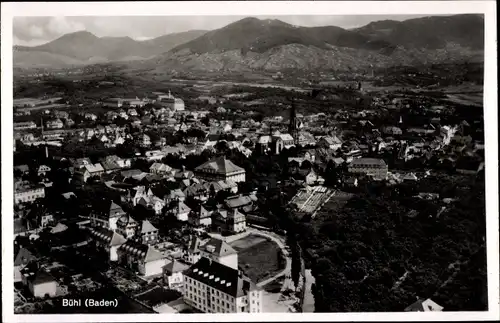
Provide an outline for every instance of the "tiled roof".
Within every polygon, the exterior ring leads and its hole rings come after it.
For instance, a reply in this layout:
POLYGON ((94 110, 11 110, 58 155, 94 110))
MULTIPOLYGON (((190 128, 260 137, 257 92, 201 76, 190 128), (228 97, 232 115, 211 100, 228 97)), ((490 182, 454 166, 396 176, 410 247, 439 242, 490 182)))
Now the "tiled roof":
POLYGON ((109 244, 109 246, 117 246, 122 244, 126 242, 126 239, 121 235, 113 231, 101 228, 90 228, 90 234, 96 238, 109 244))
POLYGON ((148 220, 144 220, 142 223, 141 229, 141 233, 145 233, 158 231, 158 229, 153 226, 148 220))
POLYGON ((200 245, 200 250, 202 250, 208 253, 221 257, 234 254, 237 254, 237 251, 224 241, 219 239, 213 238, 211 238, 208 242, 201 246, 200 245))
POLYGON ((249 278, 242 274, 237 270, 206 258, 201 258, 198 262, 189 268, 184 274, 186 276, 201 282, 211 287, 234 297, 240 297, 246 295, 250 291, 257 290, 256 286, 249 278))
POLYGON ((175 259, 163 267, 165 268, 164 269, 168 275, 174 274, 175 273, 182 272, 190 268, 189 267, 189 266, 182 263, 175 259))
POLYGON ((405 312, 417 312, 438 311, 442 311, 443 307, 439 305, 430 299, 425 299, 427 300, 420 299, 405 309, 405 312))
POLYGON ((236 208, 241 207, 248 204, 252 203, 252 199, 248 196, 234 196, 236 197, 231 197, 226 199, 225 202, 226 205, 231 208, 236 208))
POLYGON ((25 248, 21 248, 18 252, 15 258, 14 262, 14 266, 26 265, 30 262, 34 260, 36 260, 36 258, 29 250, 25 248))
POLYGON ((21 270, 21 274, 26 277, 26 279, 32 283, 34 285, 36 285, 50 282, 54 282, 56 281, 54 277, 45 269, 40 267, 37 263, 33 262, 30 262, 26 267, 21 270))
POLYGON ((145 262, 150 262, 166 258, 161 252, 148 245, 129 240, 124 244, 120 246, 120 250, 136 258, 141 259, 145 262))
POLYGON ((352 161, 351 165, 357 165, 361 166, 366 165, 371 165, 386 166, 386 164, 384 160, 383 159, 369 158, 359 158, 352 161))
POLYGON ((236 173, 241 173, 246 171, 244 169, 236 165, 229 160, 226 159, 225 156, 222 156, 211 160, 195 168, 195 170, 199 172, 212 173, 222 174, 224 175, 236 173))

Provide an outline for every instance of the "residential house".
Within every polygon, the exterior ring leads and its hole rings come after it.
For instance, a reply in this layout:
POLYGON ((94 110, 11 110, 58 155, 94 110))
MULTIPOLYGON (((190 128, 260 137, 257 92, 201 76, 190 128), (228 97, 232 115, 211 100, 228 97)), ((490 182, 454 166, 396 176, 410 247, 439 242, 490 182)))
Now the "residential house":
POLYGON ((238 255, 237 251, 224 241, 216 238, 212 238, 205 243, 199 246, 200 253, 201 257, 207 258, 211 260, 235 269, 238 269, 238 255))
POLYGON ((184 279, 183 272, 189 269, 189 266, 175 259, 163 266, 163 275, 165 284, 167 285, 169 289, 176 290, 182 293, 184 284, 184 279))
POLYGON ((130 240, 123 244, 122 244, 118 250, 119 257, 121 263, 139 274, 139 275, 147 278, 161 276, 163 273, 163 269, 167 261, 166 256, 150 245, 143 244, 130 240))
POLYGON ((126 214, 124 215, 123 215, 117 220, 116 225, 117 227, 116 232, 120 234, 125 238, 128 239, 132 238, 136 235, 138 231, 139 223, 133 219, 130 215, 126 214))
POLYGON ((115 262, 119 261, 118 249, 125 243, 127 239, 121 234, 115 231, 110 230, 106 228, 90 227, 88 230, 89 234, 95 245, 100 251, 106 253, 109 258, 109 261, 115 262))
POLYGON ((155 162, 151 165, 150 170, 149 168, 150 173, 156 174, 163 175, 171 174, 173 169, 169 166, 165 164, 155 162))
POLYGON ((138 231, 142 243, 145 244, 155 245, 158 241, 159 230, 152 225, 148 220, 143 220, 142 222, 140 231, 138 231))
POLYGON ((64 123, 60 120, 62 119, 54 119, 56 120, 51 120, 46 123, 47 128, 52 129, 60 129, 64 127, 64 123))
POLYGON ((96 177, 100 177, 105 171, 101 164, 99 163, 95 163, 97 164, 88 164, 84 165, 81 169, 75 170, 74 176, 75 174, 76 179, 82 182, 82 183, 86 183, 89 178, 96 176, 96 177))
POLYGON ((17 204, 29 202, 33 202, 37 199, 45 197, 45 185, 33 185, 29 183, 27 184, 23 183, 23 185, 17 186, 14 193, 14 203, 17 204))
POLYGON ((48 174, 47 173, 51 171, 51 168, 48 166, 44 165, 40 165, 38 169, 38 176, 44 177, 48 174))
POLYGON ((14 261, 14 282, 20 282, 22 281, 22 277, 21 270, 25 267, 30 263, 36 260, 36 258, 27 248, 21 247, 15 256, 14 261))
POLYGON ((341 148, 342 144, 342 141, 336 136, 326 136, 321 138, 318 142, 318 146, 321 148, 329 149, 335 151, 341 148))
POLYGON ((46 269, 41 267, 35 262, 31 262, 21 270, 22 282, 28 289, 35 298, 40 298, 53 297, 57 296, 57 291, 58 285, 55 279, 46 269))
POLYGON ((246 231, 246 220, 245 215, 241 213, 236 209, 229 210, 219 210, 215 211, 212 215, 212 227, 218 232, 225 232, 234 234, 246 231))
POLYGON ((188 221, 191 225, 198 226, 203 226, 210 227, 212 222, 211 216, 212 216, 213 211, 206 210, 208 209, 202 205, 200 205, 196 210, 192 210, 190 214, 189 213, 188 221))
POLYGON ((191 211, 191 210, 187 205, 180 201, 179 201, 172 203, 174 204, 168 212, 171 214, 175 215, 178 220, 181 221, 188 221, 189 215, 191 211))

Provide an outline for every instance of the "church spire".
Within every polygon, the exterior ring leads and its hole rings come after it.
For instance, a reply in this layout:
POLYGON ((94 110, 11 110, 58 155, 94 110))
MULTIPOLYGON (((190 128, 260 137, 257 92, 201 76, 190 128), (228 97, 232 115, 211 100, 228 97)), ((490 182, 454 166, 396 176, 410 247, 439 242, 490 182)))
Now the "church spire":
POLYGON ((298 127, 296 115, 296 108, 295 103, 293 97, 291 98, 291 102, 290 121, 288 131, 289 133, 294 139, 295 144, 297 144, 297 139, 298 133, 297 131, 298 127))

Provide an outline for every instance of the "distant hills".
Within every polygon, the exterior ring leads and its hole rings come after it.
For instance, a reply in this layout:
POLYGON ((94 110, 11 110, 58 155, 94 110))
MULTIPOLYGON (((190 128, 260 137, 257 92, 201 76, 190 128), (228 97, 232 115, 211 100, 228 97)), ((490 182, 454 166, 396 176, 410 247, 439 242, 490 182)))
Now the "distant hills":
POLYGON ((276 19, 245 18, 219 29, 210 31, 192 31, 162 36, 148 41, 136 41, 128 37, 98 37, 88 32, 79 32, 65 35, 49 43, 34 47, 15 47, 14 65, 23 67, 40 65, 51 66, 56 62, 64 65, 133 60, 143 60, 143 64, 167 69, 186 70, 231 70, 235 71, 301 69, 359 69, 373 67, 461 61, 483 61, 484 19, 482 15, 470 15, 437 16, 399 21, 387 20, 374 22, 362 27, 349 30, 334 26, 314 27, 295 26, 276 19))
POLYGON ((136 41, 129 37, 98 37, 87 31, 81 31, 64 35, 57 39, 48 43, 34 47, 20 46, 14 46, 14 66, 27 67, 33 66, 48 67, 52 66, 59 67, 66 65, 91 64, 104 62, 133 60, 142 59, 147 59, 159 54, 166 52, 175 47, 203 35, 207 31, 199 30, 191 30, 191 31, 169 34, 152 39, 143 41, 136 41))

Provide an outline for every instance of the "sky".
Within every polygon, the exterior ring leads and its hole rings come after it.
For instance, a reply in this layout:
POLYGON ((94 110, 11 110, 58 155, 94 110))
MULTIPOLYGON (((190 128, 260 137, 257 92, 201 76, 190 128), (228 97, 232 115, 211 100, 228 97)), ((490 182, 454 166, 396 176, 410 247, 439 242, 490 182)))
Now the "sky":
MULTIPOLYGON (((13 24, 13 41, 15 45, 34 46, 49 42, 65 34, 78 31, 86 30, 99 37, 107 36, 118 37, 128 36, 137 40, 146 40, 167 34, 192 30, 210 30, 217 29, 246 17, 244 16, 144 16, 139 17, 121 16, 108 17, 102 16, 84 16, 80 17, 60 16, 58 17, 15 17, 13 24)), ((426 16, 427 15, 354 15, 332 16, 306 15, 302 16, 255 16, 261 19, 278 19, 291 24, 302 26, 322 26, 331 25, 346 28, 353 28, 360 27, 374 21, 390 19, 399 21, 426 16)))

